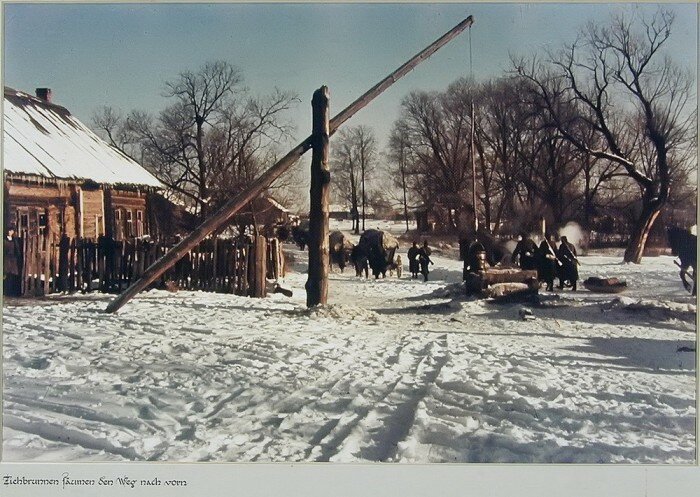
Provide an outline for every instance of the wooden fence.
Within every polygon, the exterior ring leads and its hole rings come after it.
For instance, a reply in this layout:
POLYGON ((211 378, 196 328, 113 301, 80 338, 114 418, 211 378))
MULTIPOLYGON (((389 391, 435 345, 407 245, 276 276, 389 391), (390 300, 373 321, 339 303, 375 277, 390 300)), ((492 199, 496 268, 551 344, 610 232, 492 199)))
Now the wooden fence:
MULTIPOLYGON (((174 243, 137 239, 118 241, 105 237, 96 240, 63 237, 50 239, 40 236, 22 239, 21 296, 39 296, 64 292, 68 293, 98 291, 119 294, 140 277, 146 269, 172 247, 174 243)), ((151 287, 219 292, 262 297, 266 296, 266 279, 276 280, 284 275, 284 260, 279 241, 259 236, 254 239, 233 239, 213 238, 205 239, 158 279, 151 287)))

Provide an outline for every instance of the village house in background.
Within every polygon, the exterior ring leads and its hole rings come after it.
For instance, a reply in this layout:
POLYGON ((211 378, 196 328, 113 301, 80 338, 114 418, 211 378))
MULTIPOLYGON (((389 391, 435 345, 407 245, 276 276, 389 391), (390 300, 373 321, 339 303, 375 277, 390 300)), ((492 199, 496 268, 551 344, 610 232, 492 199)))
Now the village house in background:
MULTIPOLYGON (((12 287, 11 296, 42 296, 59 292, 122 292, 180 239, 196 227, 196 217, 185 207, 170 200, 165 186, 147 170, 129 156, 104 141, 63 107, 52 102, 50 89, 38 88, 35 96, 6 87, 4 93, 3 165, 4 169, 4 226, 15 230, 20 239, 15 257, 19 283, 12 287)), ((256 240, 224 239, 213 238, 203 241, 160 281, 153 285, 231 293, 261 297, 266 294, 265 278, 277 279, 283 271, 283 261, 278 241, 256 236, 256 240)), ((292 216, 286 208, 270 197, 260 197, 253 202, 247 218, 234 221, 269 226, 287 225, 292 216)))
POLYGON ((182 226, 189 224, 187 213, 158 194, 164 186, 138 163, 106 143, 62 106, 53 103, 51 89, 38 87, 35 96, 5 87, 3 149, 4 189, 4 226, 15 226, 19 237, 45 236, 49 239, 62 236, 96 239, 102 235, 118 240, 134 237, 169 235, 182 226))
POLYGON ((264 195, 254 199, 248 207, 243 209, 232 218, 233 224, 242 225, 256 225, 270 227, 288 224, 296 218, 287 208, 274 198, 268 195, 264 195))

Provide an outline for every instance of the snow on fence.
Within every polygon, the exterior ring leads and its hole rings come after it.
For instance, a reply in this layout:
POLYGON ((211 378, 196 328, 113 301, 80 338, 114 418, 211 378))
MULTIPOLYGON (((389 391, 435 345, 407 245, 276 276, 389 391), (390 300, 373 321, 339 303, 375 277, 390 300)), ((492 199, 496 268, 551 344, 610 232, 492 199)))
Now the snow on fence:
MULTIPOLYGON (((21 239, 22 255, 21 295, 30 297, 65 292, 121 292, 138 279, 146 269, 170 249, 175 243, 142 239, 114 240, 108 237, 101 237, 97 240, 79 238, 34 236, 21 239)), ((173 289, 196 290, 262 297, 266 295, 266 280, 284 277, 284 260, 279 241, 259 236, 255 240, 212 238, 203 240, 155 282, 152 286, 173 289)))

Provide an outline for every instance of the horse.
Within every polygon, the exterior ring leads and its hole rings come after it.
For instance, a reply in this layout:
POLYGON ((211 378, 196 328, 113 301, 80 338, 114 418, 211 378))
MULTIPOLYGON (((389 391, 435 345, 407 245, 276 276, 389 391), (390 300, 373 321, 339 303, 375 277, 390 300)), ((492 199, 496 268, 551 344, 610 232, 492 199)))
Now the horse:
POLYGON ((673 226, 667 229, 668 240, 671 247, 672 253, 680 259, 680 264, 677 260, 673 262, 680 267, 680 278, 686 290, 691 292, 694 297, 696 294, 696 277, 697 255, 697 236, 684 229, 673 226), (692 267, 692 275, 688 272, 692 267), (689 277, 691 281, 686 278, 689 277))

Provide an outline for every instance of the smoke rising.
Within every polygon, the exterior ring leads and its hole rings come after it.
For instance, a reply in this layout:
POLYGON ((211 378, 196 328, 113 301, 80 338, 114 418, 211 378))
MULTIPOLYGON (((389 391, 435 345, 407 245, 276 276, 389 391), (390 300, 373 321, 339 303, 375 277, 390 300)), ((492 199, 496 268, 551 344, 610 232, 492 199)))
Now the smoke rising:
POLYGON ((586 235, 578 223, 573 222, 569 222, 563 227, 558 230, 559 237, 566 236, 568 241, 574 245, 578 251, 587 246, 587 239, 586 235))

